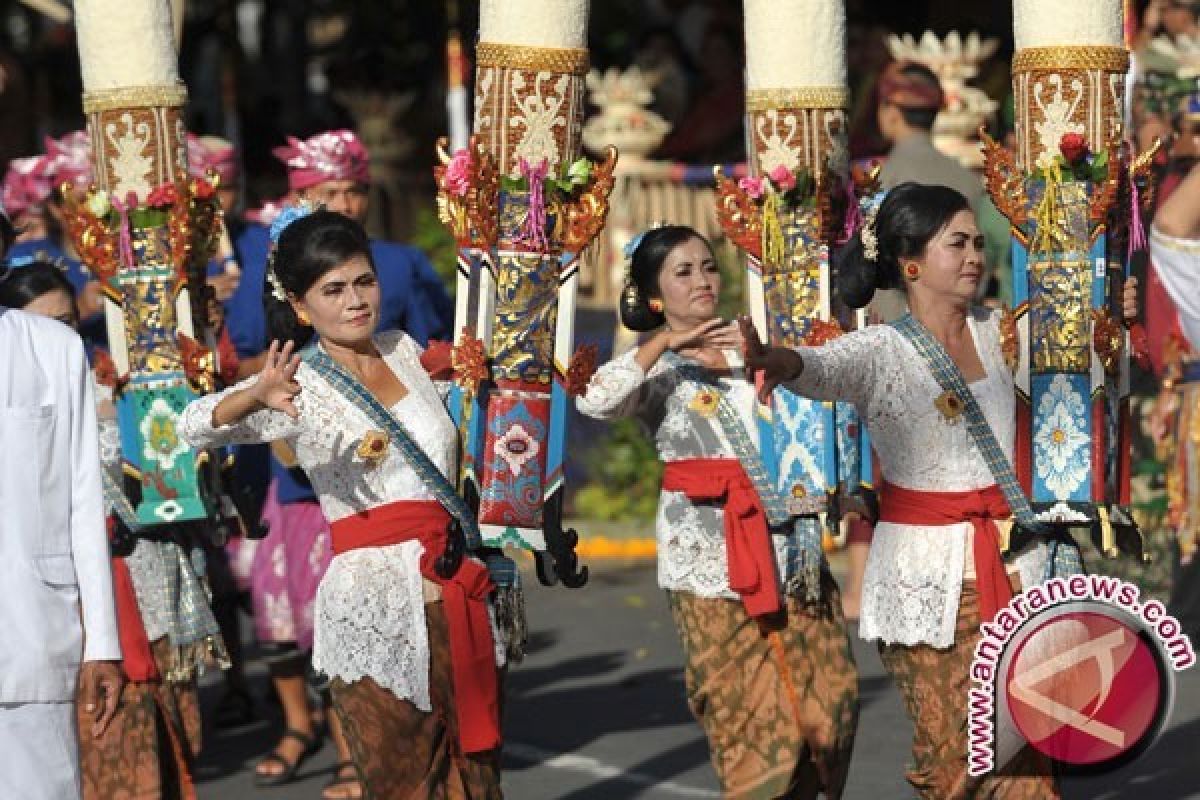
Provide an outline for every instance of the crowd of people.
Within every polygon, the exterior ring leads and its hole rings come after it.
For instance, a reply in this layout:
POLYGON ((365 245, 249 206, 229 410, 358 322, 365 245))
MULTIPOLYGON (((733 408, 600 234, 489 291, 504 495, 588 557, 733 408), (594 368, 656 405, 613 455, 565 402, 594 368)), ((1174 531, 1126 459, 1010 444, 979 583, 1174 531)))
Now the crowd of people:
MULTIPOLYGON (((46 140, 45 153, 11 161, 3 183, 5 264, 0 275, 0 468, 0 574, 8 591, 0 617, 15 639, 0 646, 0 745, 13 769, 0 771, 0 797, 194 797, 193 769, 202 744, 196 679, 208 667, 223 669, 223 692, 211 722, 220 728, 247 724, 263 711, 247 685, 239 615, 248 605, 283 721, 282 737, 253 768, 259 787, 288 784, 328 734, 338 752, 326 798, 500 798, 501 701, 511 636, 489 598, 514 580, 511 561, 448 555, 448 530, 478 536, 474 515, 455 491, 459 435, 446 407, 445 365, 429 342, 452 339, 453 305, 441 280, 420 250, 366 235, 370 156, 353 131, 331 130, 275 148, 288 176, 287 196, 253 212, 239 207, 241 173, 234 145, 210 135, 188 139, 190 170, 218 178, 226 229, 207 273, 211 331, 223 389, 191 402, 179 421, 187 445, 230 454, 227 485, 240 527, 233 538, 143 531, 122 510, 121 440, 114 402, 120 384, 108 350, 102 291, 67 234, 65 215, 92 181, 92 147, 84 131, 46 140)), ((1029 517, 1028 502, 1010 493, 1015 424, 1014 387, 989 286, 1004 282, 1004 248, 980 177, 934 148, 930 132, 945 99, 936 75, 924 65, 891 63, 878 78, 876 124, 891 148, 880 176, 887 193, 877 211, 835 258, 835 292, 848 307, 868 309, 872 324, 816 348, 767 347, 748 321, 719 318, 722 275, 710 241, 684 225, 655 226, 632 241, 619 318, 642 342, 600 367, 576 406, 590 418, 638 418, 665 466, 656 520, 658 578, 684 649, 687 702, 704 731, 725 797, 841 797, 850 770, 860 701, 849 623, 876 644, 915 728, 909 781, 922 798, 1057 798, 1057 779, 1050 761, 1029 747, 982 779, 967 774, 967 682, 980 625, 1020 591, 1078 555, 1073 540, 1033 538, 1002 557, 997 519, 1029 517), (763 467, 754 415, 776 386, 818 401, 847 401, 859 409, 877 455, 878 519, 849 518, 850 575, 843 594, 832 574, 819 533, 789 515, 763 467), (939 370, 961 385, 969 427, 939 406, 939 370)), ((1175 325, 1150 333, 1162 384, 1153 429, 1170 462, 1171 525, 1185 565, 1192 565, 1200 508, 1195 478, 1200 412, 1200 85, 1150 37, 1142 45, 1169 60, 1170 80, 1146 81, 1135 105, 1135 134, 1166 137, 1158 168, 1165 179, 1151 227, 1145 298, 1134 279, 1122 285, 1122 313, 1131 322, 1142 307, 1175 325)), ((740 97, 735 48, 710 29, 699 38, 711 68, 706 116, 740 97)), ((1153 24, 1195 32, 1195 3, 1152 2, 1153 24)), ((688 123, 682 105, 678 156, 723 142, 724 131, 688 123)), ((1183 621, 1200 581, 1184 572, 1178 586, 1183 621)))

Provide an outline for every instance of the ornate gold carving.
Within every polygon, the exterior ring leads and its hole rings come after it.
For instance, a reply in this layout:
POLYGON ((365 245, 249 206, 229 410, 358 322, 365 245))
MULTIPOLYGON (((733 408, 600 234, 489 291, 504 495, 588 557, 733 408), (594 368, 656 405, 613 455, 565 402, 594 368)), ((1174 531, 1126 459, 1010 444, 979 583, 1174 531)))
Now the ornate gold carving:
POLYGON ((82 97, 83 112, 87 114, 136 108, 171 107, 181 107, 185 105, 188 95, 186 86, 182 83, 171 86, 144 86, 85 91, 82 97))
POLYGON ((730 178, 726 177, 719 166, 714 168, 714 175, 716 183, 716 210, 718 222, 733 243, 753 257, 761 259, 763 221, 760 207, 730 178))
POLYGON ((1122 161, 1120 157, 1121 143, 1118 139, 1112 139, 1107 144, 1108 159, 1106 176, 1102 184, 1096 186, 1091 196, 1089 212, 1091 220, 1095 222, 1103 222, 1115 204, 1121 176, 1122 161))
POLYGON ((1109 46, 1053 46, 1028 48, 1016 52, 1011 68, 1014 73, 1039 70, 1062 70, 1067 69, 1100 70, 1110 72, 1125 73, 1129 66, 1129 53, 1125 48, 1109 46))
POLYGON ((562 73, 580 76, 586 75, 589 64, 588 49, 534 47, 490 42, 480 42, 476 49, 477 66, 481 68, 489 67, 562 73))
POLYGON ((1110 375, 1115 375, 1120 367, 1120 360, 1124 347, 1125 331, 1122 325, 1110 315, 1106 308, 1092 309, 1093 329, 1093 348, 1105 371, 1110 375))
POLYGON ((617 161, 616 147, 609 146, 606 150, 604 160, 594 166, 589 182, 578 198, 566 203, 564 208, 565 224, 562 236, 561 249, 566 252, 579 253, 590 244, 604 227, 609 207, 608 200, 614 185, 614 172, 617 161))
POLYGON ((1021 227, 1027 219, 1028 200, 1026 194, 1024 175, 1017 169, 1014 153, 993 139, 981 127, 980 131, 985 157, 985 184, 990 197, 997 208, 1010 222, 1014 227, 1021 227))
POLYGON ((746 111, 751 112, 759 112, 777 109, 843 109, 848 107, 850 102, 850 93, 848 87, 839 86, 803 87, 746 90, 746 111))
POLYGON ((1016 316, 1012 309, 1006 306, 1003 310, 1000 318, 999 325, 1001 351, 1006 365, 1011 373, 1015 374, 1019 365, 1019 352, 1020 344, 1016 316))

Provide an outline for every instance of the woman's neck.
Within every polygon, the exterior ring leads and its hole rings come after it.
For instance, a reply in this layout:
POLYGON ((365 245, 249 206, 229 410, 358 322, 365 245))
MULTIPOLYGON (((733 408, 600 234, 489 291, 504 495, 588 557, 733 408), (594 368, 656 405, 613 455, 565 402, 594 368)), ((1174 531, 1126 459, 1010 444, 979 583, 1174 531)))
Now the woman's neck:
POLYGON ((957 342, 969 335, 967 321, 970 307, 955 301, 922 301, 910 295, 910 308, 914 317, 940 341, 944 344, 957 342))
POLYGON ((364 375, 370 368, 373 363, 379 360, 381 356, 372 338, 368 338, 364 340, 353 342, 336 342, 325 339, 321 339, 321 346, 334 361, 359 376, 364 375))

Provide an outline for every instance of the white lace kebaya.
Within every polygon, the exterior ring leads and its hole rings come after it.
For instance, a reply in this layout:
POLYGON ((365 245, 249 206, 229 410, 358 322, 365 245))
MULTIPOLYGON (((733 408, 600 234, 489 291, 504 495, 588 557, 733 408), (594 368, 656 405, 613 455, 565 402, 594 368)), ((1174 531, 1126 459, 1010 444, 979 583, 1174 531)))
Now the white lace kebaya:
MULTIPOLYGON (((429 649, 424 609, 425 591, 419 563, 424 546, 412 541, 396 545, 352 550, 334 557, 319 587, 315 604, 314 668, 349 683, 367 676, 426 713, 432 710, 429 691, 429 649)), ((255 376, 224 392, 203 397, 190 404, 180 419, 180 434, 195 447, 286 440, 310 479, 324 514, 331 522, 393 502, 436 499, 394 446, 379 464, 362 459, 355 452, 364 435, 374 429, 365 415, 304 363, 295 376, 302 389, 294 401, 300 416, 295 421, 282 412, 262 409, 237 423, 214 429, 211 415, 225 394, 254 384, 255 376)), ((421 348, 404 332, 390 332, 374 337, 382 357, 409 392, 390 410, 446 477, 453 479, 458 435, 435 386, 420 363, 421 348)), ((497 644, 497 664, 503 664, 503 653, 497 644)))
MULTIPOLYGON (((822 347, 798 349, 805 363, 801 377, 787 386, 799 394, 819 400, 843 399, 855 405, 868 429, 884 480, 900 487, 933 492, 952 492, 984 488, 995 483, 986 463, 973 444, 963 417, 949 422, 933 404, 942 392, 926 363, 907 340, 890 325, 877 325, 842 336, 822 347)), ((905 645, 927 644, 940 648, 952 646, 965 566, 970 564, 970 522, 933 526, 879 522, 875 529, 865 573, 860 616, 860 636, 905 645)), ((969 385, 1007 456, 1011 459, 1015 430, 1014 383, 1001 352, 998 313, 978 308, 968 316, 968 325, 988 376, 969 385)), ((1040 582, 1046 548, 1036 544, 1014 558, 1024 587, 1040 582)))
MULTIPOLYGON (((660 459, 665 462, 703 458, 736 458, 736 452, 719 426, 697 425, 697 411, 690 407, 701 387, 683 380, 677 369, 661 358, 646 374, 636 361, 636 348, 604 364, 593 377, 585 394, 576 399, 579 412, 601 420, 635 416, 653 437, 660 459)), ((685 591, 701 597, 739 599, 729 588, 723 509, 711 503, 695 503, 681 492, 663 490, 660 494, 655 524, 658 553, 658 583, 664 590, 685 591)), ((736 368, 716 381, 757 445, 759 430, 754 418, 756 402, 753 385, 745 379, 739 354, 728 350, 724 356, 736 368)), ((796 565, 789 562, 788 536, 771 536, 784 589, 789 592, 796 565)))

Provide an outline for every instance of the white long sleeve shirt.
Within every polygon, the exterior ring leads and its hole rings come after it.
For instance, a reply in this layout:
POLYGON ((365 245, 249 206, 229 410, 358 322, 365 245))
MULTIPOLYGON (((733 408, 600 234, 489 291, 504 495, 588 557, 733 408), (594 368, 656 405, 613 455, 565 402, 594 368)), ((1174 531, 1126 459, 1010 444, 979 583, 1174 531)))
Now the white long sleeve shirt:
POLYGON ((120 655, 102 491, 93 383, 81 339, 71 330, 57 321, 0 307, 0 587, 0 703, 60 703, 74 700, 80 660, 118 660, 120 655))

